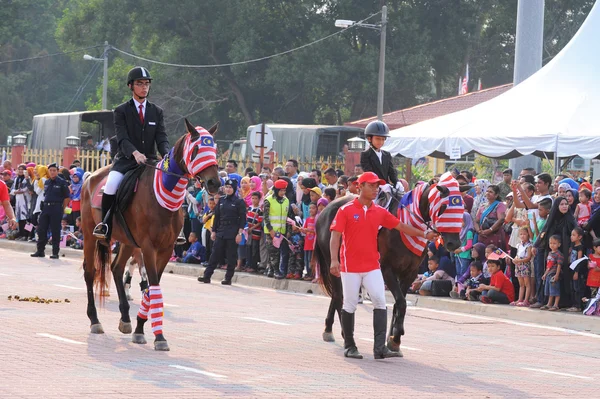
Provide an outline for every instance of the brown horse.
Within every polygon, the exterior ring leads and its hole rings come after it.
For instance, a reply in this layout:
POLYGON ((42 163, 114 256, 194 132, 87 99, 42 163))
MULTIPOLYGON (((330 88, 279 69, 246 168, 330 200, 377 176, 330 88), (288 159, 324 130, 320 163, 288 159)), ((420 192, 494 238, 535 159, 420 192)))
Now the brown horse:
MULTIPOLYGON (((119 331, 127 335, 132 332, 128 301, 124 290, 123 277, 125 265, 137 246, 141 249, 148 278, 149 290, 144 293, 137 319, 137 325, 132 339, 134 343, 145 344, 144 324, 150 316, 155 340, 155 350, 170 350, 162 332, 163 301, 159 282, 173 250, 176 239, 183 225, 183 212, 180 208, 186 192, 187 181, 191 177, 202 179, 210 193, 216 193, 220 185, 216 157, 216 147, 213 136, 216 132, 218 123, 207 131, 200 127, 196 128, 185 119, 187 132, 176 143, 167 156, 155 167, 146 167, 139 176, 131 202, 123 214, 127 229, 117 223, 113 224, 112 237, 121 243, 119 252, 111 266, 119 301, 120 314, 119 331)), ((92 205, 93 196, 98 195, 96 188, 108 174, 111 168, 107 166, 95 172, 84 182, 81 198, 81 212, 84 241, 84 259, 83 266, 88 298, 87 314, 91 322, 91 332, 99 334, 104 332, 97 315, 94 297, 94 282, 97 291, 103 289, 107 282, 111 254, 109 246, 93 237, 92 231, 101 218, 101 210, 92 205)))
MULTIPOLYGON (((400 352, 401 337, 404 333, 404 320, 407 307, 406 296, 408 289, 417 276, 419 266, 425 257, 425 249, 418 256, 408 248, 398 231, 382 228, 378 236, 378 250, 380 254, 380 264, 385 283, 395 299, 387 346, 391 351, 400 352)), ((461 245, 459 234, 461 229, 455 226, 448 228, 448 216, 444 220, 442 216, 447 208, 448 198, 456 200, 460 195, 460 191, 466 191, 469 187, 459 187, 455 179, 448 177, 447 181, 448 185, 430 184, 419 190, 418 198, 411 198, 415 205, 409 218, 416 217, 439 232, 447 249, 452 252, 461 245)), ((319 216, 316 227, 317 237, 315 252, 320 268, 321 284, 331 299, 323 335, 324 341, 331 342, 335 340, 332 331, 336 310, 340 317, 343 300, 341 279, 330 274, 331 253, 329 248, 331 235, 329 228, 339 208, 354 198, 344 198, 331 202, 319 216)), ((399 208, 410 208, 398 199, 392 199, 389 211, 396 215, 399 208)), ((464 207, 461 202, 451 210, 457 222, 459 214, 461 224, 464 207)), ((403 222, 410 223, 405 217, 400 217, 403 222)))

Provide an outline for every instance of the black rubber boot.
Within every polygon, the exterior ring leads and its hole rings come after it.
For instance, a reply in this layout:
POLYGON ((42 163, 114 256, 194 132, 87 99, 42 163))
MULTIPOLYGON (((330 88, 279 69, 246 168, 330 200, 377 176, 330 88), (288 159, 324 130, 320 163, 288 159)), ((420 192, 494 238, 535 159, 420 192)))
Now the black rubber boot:
POLYGON ((113 216, 108 214, 113 205, 116 197, 116 195, 111 195, 104 193, 102 200, 102 221, 95 228, 93 232, 94 237, 107 240, 110 237, 109 232, 110 224, 111 226, 110 220, 113 216))
POLYGON ((401 357, 401 354, 398 352, 394 352, 388 349, 386 345, 387 312, 387 309, 374 309, 373 312, 374 345, 373 350, 375 359, 383 359, 393 357, 401 357))
POLYGON ((364 358, 359 352, 356 346, 353 335, 354 331, 355 317, 355 313, 349 313, 343 310, 342 309, 341 316, 341 323, 343 332, 344 340, 344 356, 349 358, 362 359, 364 358))

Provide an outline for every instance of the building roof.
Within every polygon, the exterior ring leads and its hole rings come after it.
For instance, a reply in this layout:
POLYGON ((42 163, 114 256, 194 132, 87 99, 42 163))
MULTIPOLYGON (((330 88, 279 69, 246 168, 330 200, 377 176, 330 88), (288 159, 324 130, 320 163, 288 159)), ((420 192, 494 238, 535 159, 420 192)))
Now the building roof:
MULTIPOLYGON (((443 99, 392 112, 383 115, 383 121, 388 125, 391 130, 406 126, 473 107, 474 106, 489 100, 507 91, 512 87, 512 83, 457 96, 443 99)), ((369 122, 377 120, 376 116, 368 118, 346 123, 346 126, 360 127, 364 128, 369 122)))

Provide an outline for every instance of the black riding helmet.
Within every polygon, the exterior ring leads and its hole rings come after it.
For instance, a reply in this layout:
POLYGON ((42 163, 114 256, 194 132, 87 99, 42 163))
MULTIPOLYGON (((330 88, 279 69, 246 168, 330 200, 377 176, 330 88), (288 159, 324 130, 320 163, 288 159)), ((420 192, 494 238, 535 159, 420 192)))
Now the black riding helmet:
POLYGON ((381 121, 371 121, 366 127, 364 132, 365 136, 373 136, 390 137, 389 130, 387 124, 381 121))
POLYGON ((127 76, 127 85, 131 84, 137 80, 145 79, 146 80, 152 81, 152 78, 149 72, 146 68, 138 66, 136 66, 130 70, 127 76))

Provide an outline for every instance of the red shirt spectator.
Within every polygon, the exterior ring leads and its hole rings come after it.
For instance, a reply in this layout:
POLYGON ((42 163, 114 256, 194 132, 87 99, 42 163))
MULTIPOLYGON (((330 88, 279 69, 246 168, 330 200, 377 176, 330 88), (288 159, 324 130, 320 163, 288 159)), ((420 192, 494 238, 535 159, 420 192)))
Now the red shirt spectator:
POLYGON ((504 293, 508 298, 510 302, 514 302, 515 296, 514 287, 511 281, 506 277, 502 271, 498 271, 491 276, 490 285, 498 288, 500 292, 504 293))
MULTIPOLYGON (((315 242, 316 234, 313 232, 308 232, 305 237, 304 246, 304 250, 307 251, 313 251, 315 246, 315 242)), ((315 231, 315 217, 308 217, 305 221, 303 227, 305 229, 312 230, 310 231, 315 231)))

